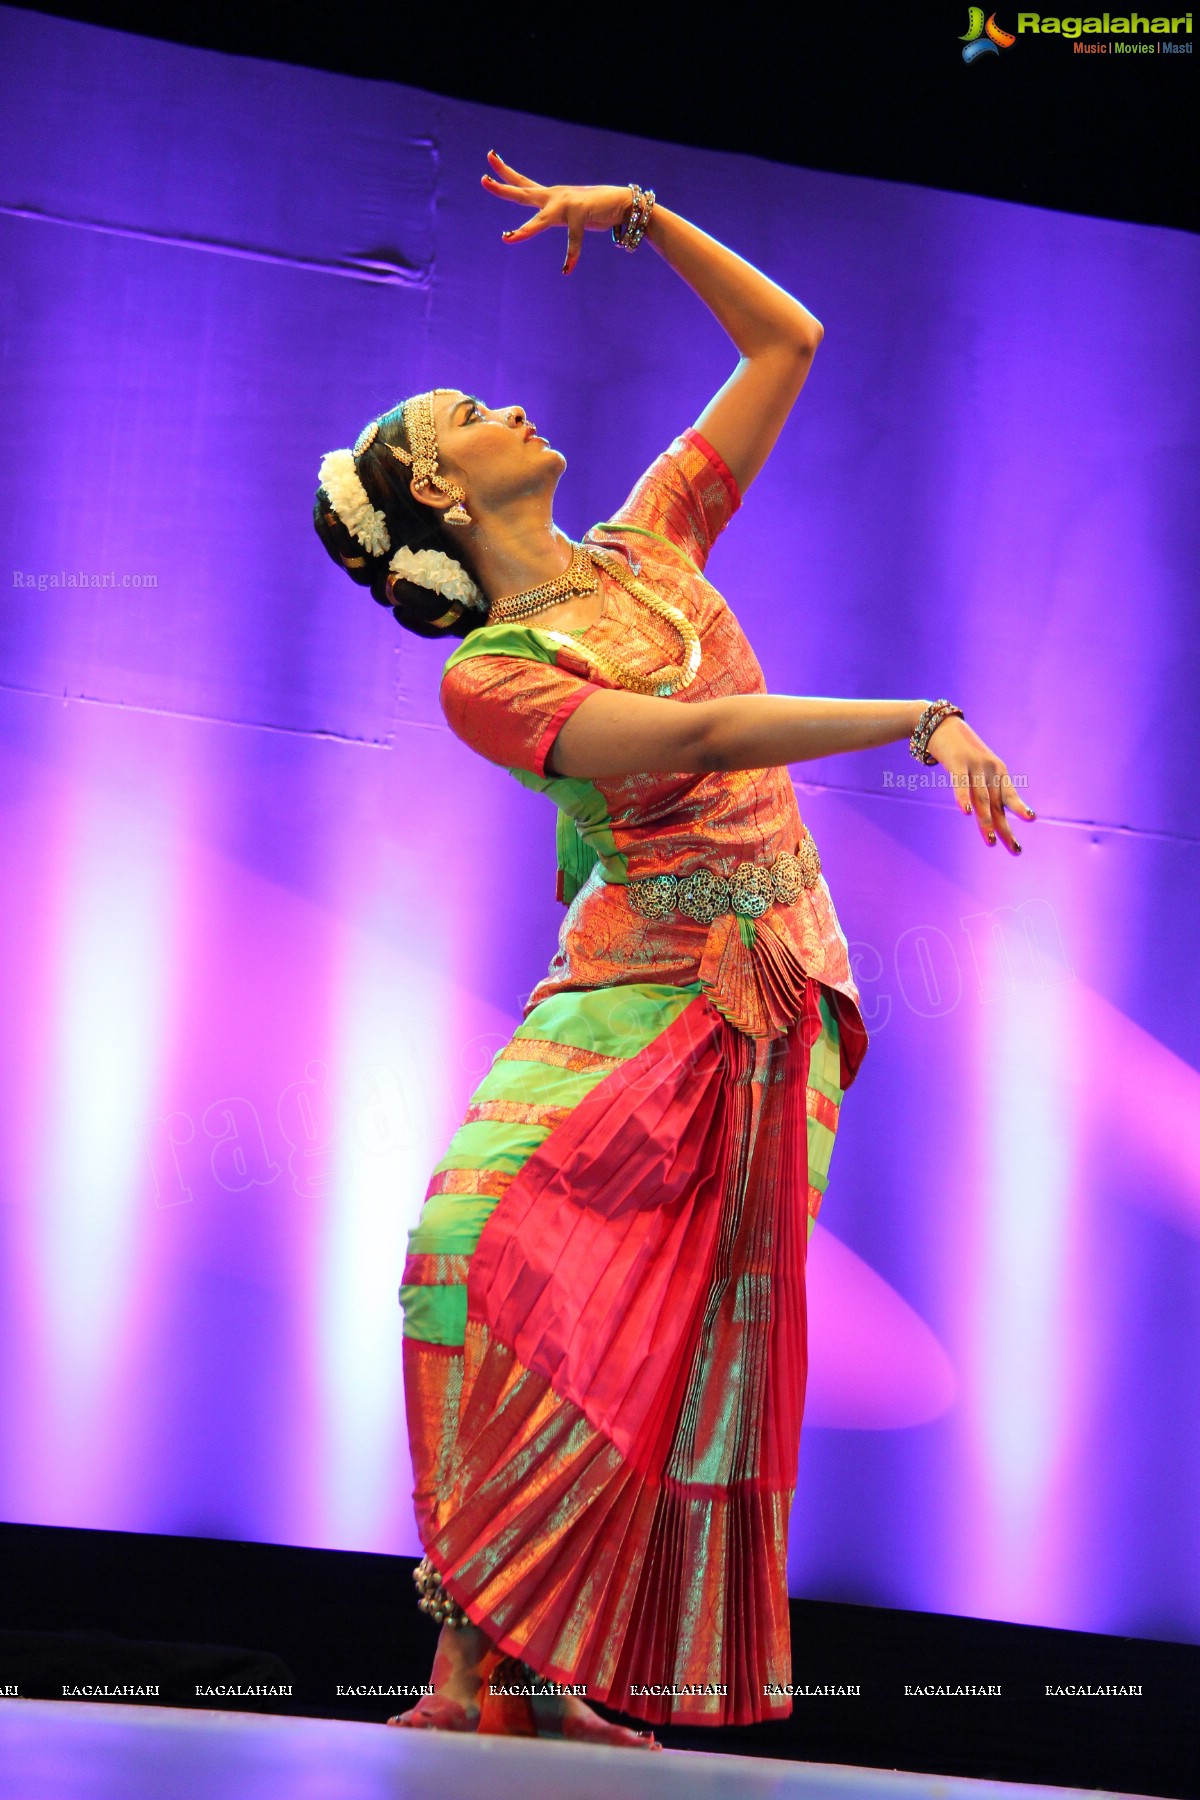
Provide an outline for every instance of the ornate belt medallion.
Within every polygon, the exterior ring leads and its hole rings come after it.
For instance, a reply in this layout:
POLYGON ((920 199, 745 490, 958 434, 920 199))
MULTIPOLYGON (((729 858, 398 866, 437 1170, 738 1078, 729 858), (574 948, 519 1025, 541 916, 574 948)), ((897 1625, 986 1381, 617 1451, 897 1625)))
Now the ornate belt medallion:
POLYGON ((729 911, 748 918, 759 918, 771 904, 793 905, 803 889, 815 887, 822 871, 819 854, 811 835, 806 833, 796 854, 782 852, 771 865, 744 860, 737 867, 731 880, 701 865, 682 877, 666 873, 632 880, 625 887, 630 903, 644 918, 663 919, 677 911, 706 926, 729 911))

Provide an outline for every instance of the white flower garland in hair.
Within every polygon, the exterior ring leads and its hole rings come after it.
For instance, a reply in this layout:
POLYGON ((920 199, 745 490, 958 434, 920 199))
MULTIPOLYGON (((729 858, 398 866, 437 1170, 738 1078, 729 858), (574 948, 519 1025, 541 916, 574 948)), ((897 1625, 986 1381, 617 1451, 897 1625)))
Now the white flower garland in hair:
POLYGON ((486 598, 461 563, 442 552, 434 550, 413 551, 402 546, 392 558, 389 567, 392 573, 421 587, 480 611, 487 611, 486 598))
POLYGON ((319 469, 319 483, 328 495, 334 511, 350 533, 373 557, 385 554, 391 547, 384 514, 373 507, 355 467, 353 455, 349 449, 339 449, 325 454, 319 469))

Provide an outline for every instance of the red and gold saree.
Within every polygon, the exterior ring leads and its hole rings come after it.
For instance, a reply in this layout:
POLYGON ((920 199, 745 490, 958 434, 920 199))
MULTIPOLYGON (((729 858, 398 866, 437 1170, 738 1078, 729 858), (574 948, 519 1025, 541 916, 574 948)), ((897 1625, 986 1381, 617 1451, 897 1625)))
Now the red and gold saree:
MULTIPOLYGON (((421 1539, 448 1592, 497 1643, 551 1680, 586 1684, 590 1696, 649 1722, 744 1723, 791 1712, 786 1550, 806 1380, 805 1245, 824 1190, 840 1103, 867 1047, 843 937, 785 770, 572 781, 545 772, 555 735, 574 706, 606 681, 587 657, 591 644, 651 672, 678 653, 669 627, 606 577, 604 615, 567 647, 526 626, 483 626, 462 642, 443 674, 442 706, 459 736, 559 806, 560 897, 569 903, 557 953, 512 1039, 496 1057, 433 1176, 403 1271, 405 1394, 421 1539), (733 880, 739 868, 794 866, 799 851, 808 875, 753 916, 696 905, 650 917, 631 903, 631 883, 666 874, 685 906, 696 869, 733 880)), ((730 609, 700 573, 712 541, 738 503, 731 476, 705 441, 690 431, 652 466, 618 516, 588 536, 617 551, 700 629, 702 668, 680 703, 766 689, 759 667, 730 609)))

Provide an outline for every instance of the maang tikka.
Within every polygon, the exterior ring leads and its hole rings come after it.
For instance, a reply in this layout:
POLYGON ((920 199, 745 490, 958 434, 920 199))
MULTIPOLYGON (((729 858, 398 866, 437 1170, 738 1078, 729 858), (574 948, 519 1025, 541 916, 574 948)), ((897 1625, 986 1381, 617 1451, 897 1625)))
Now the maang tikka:
POLYGON ((472 520, 463 503, 466 498, 465 490, 438 473, 439 451, 434 420, 434 399, 437 394, 456 391, 451 389, 439 389, 422 394, 405 402, 403 409, 404 430, 412 451, 388 443, 387 447, 396 458, 411 468, 417 485, 434 487, 451 498, 453 503, 443 515, 445 523, 460 527, 471 524, 472 520))

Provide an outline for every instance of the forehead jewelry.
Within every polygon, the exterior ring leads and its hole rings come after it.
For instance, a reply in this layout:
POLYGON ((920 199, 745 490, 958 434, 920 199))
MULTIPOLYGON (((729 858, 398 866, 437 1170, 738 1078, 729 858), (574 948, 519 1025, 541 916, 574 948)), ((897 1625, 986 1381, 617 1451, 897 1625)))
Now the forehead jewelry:
POLYGON ((416 484, 420 487, 432 486, 452 499, 453 503, 443 516, 447 525, 464 526, 472 522, 464 504, 466 493, 460 486, 438 474, 439 450, 434 419, 434 398, 438 394, 456 391, 451 389, 439 389, 422 394, 405 402, 403 410, 404 429, 411 451, 389 443, 387 447, 398 460, 411 467, 416 484))

